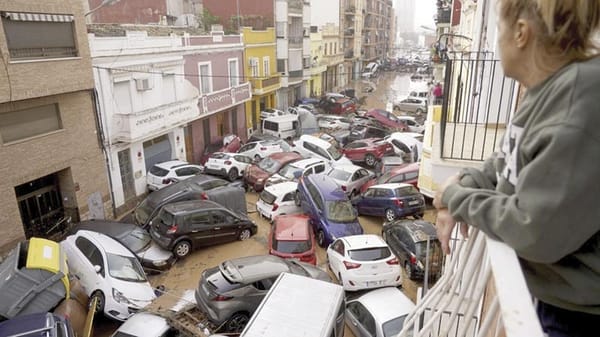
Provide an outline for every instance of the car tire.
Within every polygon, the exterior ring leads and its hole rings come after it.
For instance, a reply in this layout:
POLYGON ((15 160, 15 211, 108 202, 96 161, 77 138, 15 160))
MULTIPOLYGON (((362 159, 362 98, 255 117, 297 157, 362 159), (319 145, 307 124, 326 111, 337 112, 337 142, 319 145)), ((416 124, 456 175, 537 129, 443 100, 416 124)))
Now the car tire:
POLYGON ((404 267, 406 275, 410 280, 414 280, 414 274, 412 269, 408 261, 406 261, 404 265, 404 267))
POLYGON ((96 315, 100 315, 104 313, 105 299, 104 295, 100 290, 96 290, 90 297, 88 308, 92 303, 94 298, 98 299, 97 300, 96 305, 96 315))
POLYGON ((237 168, 233 167, 235 168, 231 168, 227 175, 229 180, 229 181, 233 182, 235 180, 239 177, 239 174, 237 168))
POLYGON ((190 242, 186 240, 182 240, 177 243, 173 248, 173 254, 178 258, 183 258, 187 256, 191 252, 192 248, 191 244, 190 242))
POLYGON ((365 156, 365 162, 367 166, 371 167, 371 168, 375 166, 377 161, 376 157, 372 154, 371 153, 367 153, 365 156))
POLYGON ((260 155, 256 154, 254 157, 254 160, 257 162, 261 160, 262 159, 260 155))
POLYGON ((228 332, 241 333, 244 328, 247 324, 249 320, 249 316, 247 313, 239 312, 233 314, 226 323, 225 326, 225 330, 228 332))
POLYGON ((294 196, 294 202, 297 207, 300 207, 301 205, 300 192, 298 191, 297 190, 294 196))
POLYGON ((238 238, 238 240, 242 241, 246 240, 251 237, 252 234, 250 230, 248 229, 244 229, 239 233, 238 238))
POLYGON ((417 115, 421 115, 424 111, 421 109, 417 109, 416 112, 417 115))
POLYGON ((393 209, 389 208, 385 210, 385 219, 390 222, 394 221, 396 217, 396 215, 393 209))
POLYGON ((323 231, 321 230, 320 229, 317 233, 317 242, 319 246, 324 247, 325 247, 325 236, 323 231))

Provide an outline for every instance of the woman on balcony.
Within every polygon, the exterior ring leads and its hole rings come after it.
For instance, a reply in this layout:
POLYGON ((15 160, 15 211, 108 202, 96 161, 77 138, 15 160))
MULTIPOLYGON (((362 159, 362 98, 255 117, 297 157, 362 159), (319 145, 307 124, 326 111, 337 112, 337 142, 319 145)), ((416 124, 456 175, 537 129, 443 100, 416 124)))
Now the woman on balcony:
POLYGON ((598 336, 597 323, 600 319, 600 208, 596 199, 600 194, 600 138, 598 130, 600 123, 600 58, 593 39, 599 28, 600 0, 498 0, 498 43, 502 65, 506 75, 518 81, 528 90, 507 128, 500 150, 485 162, 482 170, 466 169, 449 179, 438 191, 433 203, 438 210, 436 225, 445 251, 449 253, 450 234, 456 222, 460 222, 462 232, 466 235, 467 224, 481 230, 490 237, 504 242, 517 252, 530 291, 538 300, 538 315, 544 331, 551 337, 574 336, 598 336))

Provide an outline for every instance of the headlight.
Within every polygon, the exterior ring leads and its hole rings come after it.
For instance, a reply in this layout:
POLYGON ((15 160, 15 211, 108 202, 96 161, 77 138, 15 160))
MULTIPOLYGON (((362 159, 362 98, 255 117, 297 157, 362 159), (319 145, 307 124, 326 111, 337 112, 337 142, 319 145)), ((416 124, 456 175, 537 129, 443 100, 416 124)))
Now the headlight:
POLYGON ((163 260, 159 261, 154 261, 152 262, 154 266, 163 266, 167 264, 168 262, 166 260, 163 260))
POLYGON ((112 295, 116 302, 117 301, 118 303, 127 304, 131 304, 129 300, 119 291, 117 289, 113 288, 112 291, 112 295))

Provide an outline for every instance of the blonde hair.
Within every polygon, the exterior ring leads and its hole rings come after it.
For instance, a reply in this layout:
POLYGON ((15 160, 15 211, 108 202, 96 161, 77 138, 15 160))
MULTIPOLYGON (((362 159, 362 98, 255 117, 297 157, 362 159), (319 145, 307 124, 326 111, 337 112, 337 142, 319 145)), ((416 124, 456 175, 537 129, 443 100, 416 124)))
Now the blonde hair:
POLYGON ((600 0, 500 0, 500 14, 510 24, 514 24, 520 18, 528 19, 532 21, 539 43, 550 53, 558 53, 573 60, 583 60, 598 54, 598 49, 600 21, 600 0))

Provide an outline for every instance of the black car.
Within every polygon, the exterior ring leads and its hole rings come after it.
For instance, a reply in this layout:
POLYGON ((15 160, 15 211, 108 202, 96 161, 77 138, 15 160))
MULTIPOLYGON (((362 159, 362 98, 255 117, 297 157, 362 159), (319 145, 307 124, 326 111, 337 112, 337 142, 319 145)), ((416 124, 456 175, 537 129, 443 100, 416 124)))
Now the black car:
POLYGON ((104 234, 111 237, 122 244, 133 252, 141 263, 146 272, 157 272, 165 270, 171 267, 175 260, 173 254, 169 251, 162 248, 153 240, 148 232, 137 225, 133 224, 104 220, 87 220, 79 223, 72 228, 71 233, 73 234, 79 230, 88 230, 104 234))
POLYGON ((247 213, 247 209, 245 197, 245 192, 242 186, 242 182, 235 182, 231 183, 221 178, 203 174, 200 174, 176 183, 149 194, 134 210, 134 222, 145 229, 164 205, 175 202, 189 200, 212 200, 226 206, 236 212, 247 213))
POLYGON ((194 249, 201 247, 238 240, 245 240, 257 233, 257 225, 244 214, 236 213, 215 202, 207 200, 195 200, 170 203, 163 207, 150 226, 150 233, 153 239, 164 249, 172 250, 176 257, 181 258, 185 257, 194 249))
POLYGON ((370 138, 384 138, 391 134, 391 130, 386 128, 373 126, 369 125, 356 125, 351 128, 346 141, 348 143, 358 140, 370 138))
POLYGON ((442 251, 440 242, 437 238, 435 226, 431 223, 423 220, 399 220, 392 222, 383 223, 382 236, 404 267, 406 274, 411 280, 420 279, 424 277, 426 265, 429 267, 429 279, 434 280, 438 279, 441 275, 442 269, 444 262, 444 255, 442 251), (427 257, 430 259, 427 264, 427 257), (429 244, 429 250, 426 249, 429 244))

